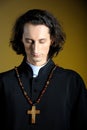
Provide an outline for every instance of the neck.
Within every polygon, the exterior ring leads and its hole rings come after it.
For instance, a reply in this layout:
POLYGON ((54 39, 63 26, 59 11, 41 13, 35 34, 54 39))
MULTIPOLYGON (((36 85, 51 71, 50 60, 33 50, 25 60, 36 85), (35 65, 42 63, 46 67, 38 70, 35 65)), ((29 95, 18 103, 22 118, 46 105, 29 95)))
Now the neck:
POLYGON ((46 61, 42 63, 40 62, 32 62, 27 59, 27 63, 32 65, 35 66, 40 67, 45 65, 49 60, 46 61))
POLYGON ((47 63, 40 66, 37 66, 32 64, 27 61, 26 61, 28 65, 32 68, 33 73, 33 77, 37 77, 40 69, 47 64, 47 63))

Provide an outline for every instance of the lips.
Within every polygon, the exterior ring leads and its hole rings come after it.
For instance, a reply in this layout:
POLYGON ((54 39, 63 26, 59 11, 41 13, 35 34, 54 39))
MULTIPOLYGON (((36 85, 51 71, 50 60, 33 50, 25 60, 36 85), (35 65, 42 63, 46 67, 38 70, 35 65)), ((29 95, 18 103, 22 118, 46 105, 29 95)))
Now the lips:
POLYGON ((35 53, 31 54, 35 57, 39 57, 39 54, 35 53))

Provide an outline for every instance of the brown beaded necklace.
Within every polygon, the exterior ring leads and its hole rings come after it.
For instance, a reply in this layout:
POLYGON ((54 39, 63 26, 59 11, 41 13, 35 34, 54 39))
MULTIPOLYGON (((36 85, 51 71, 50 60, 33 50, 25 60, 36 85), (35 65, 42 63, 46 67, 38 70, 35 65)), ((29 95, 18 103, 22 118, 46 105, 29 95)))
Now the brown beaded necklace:
POLYGON ((32 101, 25 90, 21 80, 20 77, 17 67, 15 67, 15 69, 19 83, 19 84, 24 96, 30 105, 32 105, 32 109, 27 111, 27 114, 31 114, 32 116, 31 123, 34 124, 35 124, 35 118, 36 114, 40 114, 40 110, 36 110, 36 106, 35 105, 40 102, 41 98, 44 94, 45 93, 48 86, 52 77, 53 73, 57 66, 55 66, 51 71, 48 77, 48 79, 42 91, 41 92, 41 93, 35 103, 32 102, 32 101))

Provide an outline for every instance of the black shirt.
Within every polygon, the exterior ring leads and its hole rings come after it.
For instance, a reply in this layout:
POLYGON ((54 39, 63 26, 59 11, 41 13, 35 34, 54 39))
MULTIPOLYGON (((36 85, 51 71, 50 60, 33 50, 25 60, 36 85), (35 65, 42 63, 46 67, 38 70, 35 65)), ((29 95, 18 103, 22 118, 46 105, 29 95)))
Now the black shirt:
MULTIPOLYGON (((36 105, 36 109, 40 110, 40 114, 36 114, 36 122, 35 124, 31 124, 31 115, 27 114, 27 110, 31 110, 31 106, 28 102, 24 96, 19 84, 15 69, 10 70, 6 72, 1 73, 0 76, 0 124, 3 129, 14 130, 66 130, 75 130, 80 129, 87 130, 87 91, 84 83, 80 75, 76 72, 72 70, 62 68, 62 67, 57 66, 57 67, 54 71, 52 77, 44 95, 41 98, 40 102, 36 105)), ((38 76, 35 78, 33 78, 33 73, 31 67, 27 64, 25 60, 24 59, 20 66, 18 66, 18 70, 20 77, 21 81, 22 81, 24 89, 25 90, 32 101, 35 102, 43 89, 45 85, 48 78, 49 74, 55 65, 53 61, 51 60, 44 66, 40 69, 38 76)))

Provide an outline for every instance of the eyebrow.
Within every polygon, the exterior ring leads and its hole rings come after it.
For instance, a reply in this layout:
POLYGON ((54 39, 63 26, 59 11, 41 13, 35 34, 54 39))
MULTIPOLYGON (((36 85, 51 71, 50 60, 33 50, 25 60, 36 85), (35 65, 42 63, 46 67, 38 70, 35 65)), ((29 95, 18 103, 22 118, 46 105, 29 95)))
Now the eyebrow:
MULTIPOLYGON (((33 40, 35 39, 25 37, 26 40, 33 40)), ((38 39, 41 40, 46 40, 46 38, 40 38, 42 39, 38 39)))

